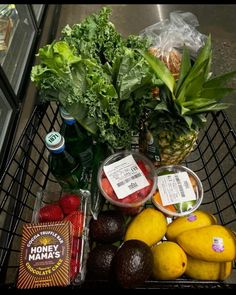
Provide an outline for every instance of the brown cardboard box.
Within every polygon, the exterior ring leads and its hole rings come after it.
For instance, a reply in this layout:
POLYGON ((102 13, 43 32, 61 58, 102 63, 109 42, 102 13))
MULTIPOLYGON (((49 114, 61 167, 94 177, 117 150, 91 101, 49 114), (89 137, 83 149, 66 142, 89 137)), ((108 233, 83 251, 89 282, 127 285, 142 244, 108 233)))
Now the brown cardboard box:
POLYGON ((71 238, 72 226, 71 222, 65 221, 59 221, 61 222, 56 222, 32 224, 25 224, 23 227, 23 232, 21 245, 21 249, 19 271, 17 286, 18 288, 23 289, 56 286, 65 286, 70 284, 70 269, 71 247, 71 238))

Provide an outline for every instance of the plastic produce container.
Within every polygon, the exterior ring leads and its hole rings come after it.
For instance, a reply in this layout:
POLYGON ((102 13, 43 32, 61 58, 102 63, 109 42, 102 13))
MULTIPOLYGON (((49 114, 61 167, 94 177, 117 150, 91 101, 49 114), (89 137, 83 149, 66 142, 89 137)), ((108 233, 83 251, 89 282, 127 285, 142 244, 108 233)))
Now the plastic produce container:
MULTIPOLYGON (((32 216, 39 190, 57 191, 58 186, 50 171, 47 161, 48 151, 44 143, 45 135, 51 130, 59 130, 62 123, 59 113, 59 106, 55 103, 47 103, 36 106, 12 154, 0 180, 0 207, 1 211, 0 228, 0 289, 2 294, 7 294, 10 289, 13 294, 17 293, 16 283, 19 267, 20 244, 22 237, 22 228, 25 223, 32 222, 32 216)), ((207 211, 214 215, 220 223, 236 231, 236 182, 235 178, 236 172, 236 134, 223 111, 207 115, 207 122, 199 135, 198 141, 195 148, 183 164, 197 174, 204 188, 204 196, 199 209, 207 211)), ((234 263, 232 274, 226 281, 202 281, 189 279, 182 277, 176 280, 163 281, 148 279, 139 289, 163 289, 180 290, 187 289, 190 293, 194 289, 209 289, 213 290, 222 289, 236 289, 236 268, 234 263)), ((77 294, 81 289, 92 289, 96 290, 114 288, 114 283, 107 281, 90 280, 86 277, 82 284, 68 286, 59 290, 67 294, 77 294)), ((132 144, 132 151, 139 151, 138 140, 132 144)), ((144 207, 154 207, 150 199, 145 203, 144 207)), ((50 288, 49 292, 56 293, 59 288, 50 288)), ((113 206, 107 200, 106 206, 113 206)), ((44 293, 44 289, 39 292, 44 293)))
POLYGON ((43 190, 37 193, 37 197, 34 208, 32 216, 32 223, 43 223, 48 217, 53 223, 54 219, 57 221, 70 220, 72 223, 72 229, 74 225, 76 228, 72 235, 71 240, 71 258, 70 275, 71 285, 78 285, 82 284, 85 279, 86 271, 86 265, 89 249, 88 220, 88 204, 90 195, 90 191, 79 189, 81 190, 67 190, 55 191, 43 190), (50 212, 49 205, 56 205, 57 209, 61 208, 61 214, 56 211, 55 217, 51 215, 48 216, 48 212, 50 212), (68 206, 68 198, 73 197, 73 205, 72 207, 70 202, 68 206), (67 198, 63 203, 59 203, 61 199, 66 197, 67 198), (74 198, 75 198, 79 201, 75 203, 74 198), (59 219, 56 218, 59 216, 59 219), (46 211, 44 210, 46 207, 46 211))
POLYGON ((109 202, 124 213, 132 215, 139 213, 145 204, 153 195, 156 189, 156 179, 155 168, 151 161, 145 156, 139 152, 121 151, 110 156, 104 160, 99 169, 97 179, 100 190, 102 194, 106 199, 109 202))
POLYGON ((161 211, 166 215, 172 217, 178 217, 187 215, 193 212, 198 209, 202 202, 203 198, 203 186, 201 181, 195 172, 188 168, 184 166, 178 165, 161 166, 156 170, 157 176, 157 193, 153 195, 152 200, 153 204, 161 211))

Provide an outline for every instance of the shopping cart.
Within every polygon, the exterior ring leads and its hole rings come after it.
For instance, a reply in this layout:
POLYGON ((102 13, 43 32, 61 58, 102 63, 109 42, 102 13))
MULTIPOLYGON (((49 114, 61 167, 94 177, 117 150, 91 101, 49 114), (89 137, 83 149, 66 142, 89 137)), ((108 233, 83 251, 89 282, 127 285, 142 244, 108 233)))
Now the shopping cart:
MULTIPOLYGON (((22 229, 23 224, 31 221, 34 206, 38 191, 46 189, 57 189, 58 185, 50 173, 47 160, 49 151, 45 148, 44 137, 50 130, 59 130, 62 121, 59 112, 59 106, 55 103, 50 103, 43 103, 36 106, 17 144, 0 181, 0 263, 0 289, 12 289, 16 288, 22 229)), ((214 214, 219 222, 235 231, 236 225, 236 135, 229 122, 225 113, 222 111, 207 115, 207 124, 201 132, 195 149, 183 164, 196 172, 203 184, 204 192, 204 199, 200 208, 214 214)), ((165 289, 174 288, 188 289, 195 288, 236 288, 236 268, 234 264, 232 275, 226 281, 203 281, 191 280, 184 277, 171 281, 161 281, 149 280, 139 288, 165 289)), ((79 288, 107 288, 112 287, 111 282, 86 280, 79 288)))

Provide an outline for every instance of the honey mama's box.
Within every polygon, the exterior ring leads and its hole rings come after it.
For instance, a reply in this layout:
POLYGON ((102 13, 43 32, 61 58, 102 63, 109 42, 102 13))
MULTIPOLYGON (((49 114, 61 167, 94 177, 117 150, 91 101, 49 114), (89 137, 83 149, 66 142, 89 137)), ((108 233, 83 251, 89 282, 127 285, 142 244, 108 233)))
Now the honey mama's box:
POLYGON ((18 280, 17 283, 17 288, 22 289, 38 288, 42 287, 59 286, 65 286, 70 284, 71 234, 72 230, 70 221, 60 221, 58 222, 53 222, 33 224, 32 223, 24 224, 23 228, 21 246, 18 280))

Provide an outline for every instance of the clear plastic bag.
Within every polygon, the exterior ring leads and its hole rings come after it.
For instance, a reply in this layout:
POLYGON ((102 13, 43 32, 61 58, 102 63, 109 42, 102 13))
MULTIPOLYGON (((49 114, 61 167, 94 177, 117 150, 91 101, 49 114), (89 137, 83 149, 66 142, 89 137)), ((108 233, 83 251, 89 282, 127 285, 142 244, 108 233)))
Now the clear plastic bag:
POLYGON ((199 50, 205 43, 207 36, 199 32, 196 28, 199 24, 197 17, 193 13, 189 12, 175 11, 170 13, 170 19, 165 19, 150 26, 141 31, 140 35, 150 38, 152 42, 152 46, 150 50, 153 54, 163 60, 177 79, 180 68, 181 58, 181 52, 183 47, 186 46, 189 50, 190 54, 193 59, 195 58, 199 50))

